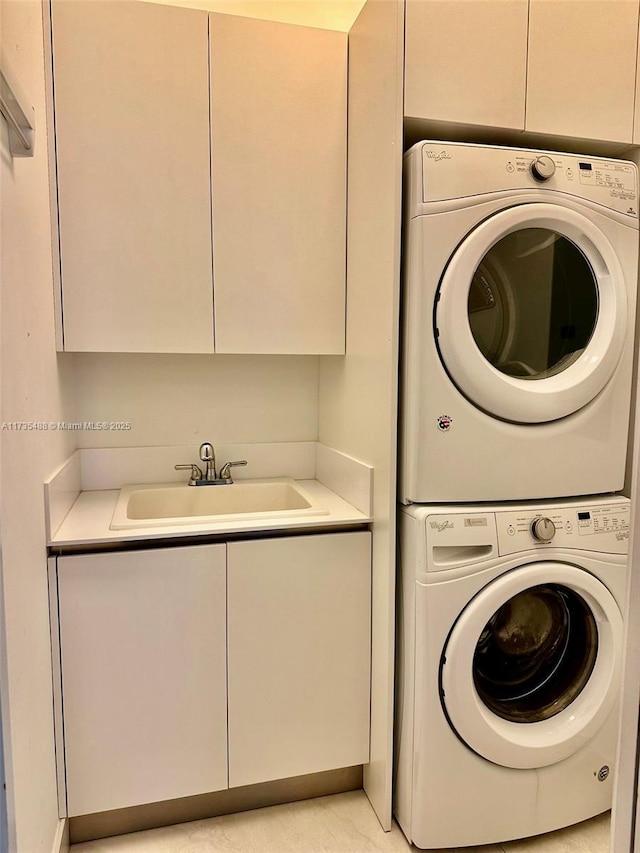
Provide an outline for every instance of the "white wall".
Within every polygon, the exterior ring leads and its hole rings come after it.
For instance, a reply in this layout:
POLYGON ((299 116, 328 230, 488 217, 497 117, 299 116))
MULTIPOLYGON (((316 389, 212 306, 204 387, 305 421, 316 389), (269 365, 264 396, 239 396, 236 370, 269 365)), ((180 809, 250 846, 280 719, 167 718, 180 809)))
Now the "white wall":
POLYGON ((318 434, 318 357, 202 355, 120 354, 69 354, 59 356, 67 368, 70 403, 66 411, 66 420, 78 422, 105 421, 131 422, 131 431, 78 431, 75 438, 79 447, 154 446, 195 443, 206 440, 216 443, 315 441, 318 434))
POLYGON ((322 358, 320 380, 320 441, 374 465, 374 508, 373 541, 371 761, 365 772, 365 789, 385 830, 391 827, 391 797, 394 647, 397 374, 399 324, 400 214, 402 154, 403 4, 397 0, 368 0, 349 35, 348 223, 347 238, 347 358, 322 358))
POLYGON ((364 4, 365 0, 148 0, 148 2, 160 2, 217 12, 303 25, 347 32, 364 4))
MULTIPOLYGON (((612 817, 612 853, 627 853, 638 849, 639 814, 638 792, 638 746, 637 742, 638 726, 638 706, 640 694, 640 480, 637 464, 640 457, 640 435, 636 430, 634 449, 635 468, 630 495, 633 502, 629 557, 632 569, 628 584, 628 609, 626 615, 626 642, 622 689, 621 722, 617 776, 615 780, 614 799, 612 817)), ((636 425, 640 422, 636 409, 636 425)))
MULTIPOLYGON (((51 672, 43 496, 43 480, 71 451, 69 434, 4 430, 1 441, 0 525, 2 530, 2 576, 5 617, 4 654, 0 672, 9 816, 10 850, 25 853, 51 852, 58 827, 52 713, 51 672)), ((0 3, 2 48, 8 65, 36 111, 35 157, 12 160, 8 150, 6 122, 0 120, 0 160, 2 231, 1 260, 1 422, 59 420, 63 414, 55 351, 45 117, 42 12, 39 0, 0 3)))
MULTIPOLYGON (((625 656, 621 708, 621 725, 619 741, 619 764, 615 785, 612 818, 612 848, 615 853, 628 853, 639 848, 640 814, 635 816, 638 805, 638 732, 640 689, 640 421, 640 395, 638 389, 640 373, 640 314, 636 318, 636 350, 634 372, 634 404, 632 408, 630 447, 627 462, 627 475, 624 492, 632 499, 632 515, 629 557, 631 568, 628 585, 628 608, 626 618, 625 656)), ((624 157, 634 161, 640 168, 640 148, 625 153, 624 157)))

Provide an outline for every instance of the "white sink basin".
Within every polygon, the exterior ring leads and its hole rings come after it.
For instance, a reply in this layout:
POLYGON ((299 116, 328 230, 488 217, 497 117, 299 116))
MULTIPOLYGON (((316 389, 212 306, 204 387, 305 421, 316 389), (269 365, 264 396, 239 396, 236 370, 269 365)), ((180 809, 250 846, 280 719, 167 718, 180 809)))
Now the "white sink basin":
POLYGON ((293 480, 288 479, 243 481, 227 485, 203 486, 190 486, 179 484, 139 485, 122 487, 110 526, 111 530, 159 526, 214 523, 246 520, 328 514, 328 510, 320 504, 293 480))

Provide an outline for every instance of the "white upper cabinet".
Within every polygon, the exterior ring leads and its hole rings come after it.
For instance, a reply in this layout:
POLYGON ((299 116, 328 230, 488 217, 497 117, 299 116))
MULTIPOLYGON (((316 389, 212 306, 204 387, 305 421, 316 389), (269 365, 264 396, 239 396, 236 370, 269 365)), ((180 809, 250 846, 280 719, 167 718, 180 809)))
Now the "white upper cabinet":
POLYGON ((583 138, 631 143, 633 128, 639 5, 637 0, 530 0, 529 42, 526 123, 526 130, 583 138))
MULTIPOLYGON (((633 134, 640 0, 406 0, 405 117, 613 142, 631 143, 633 134)), ((633 140, 640 142, 640 129, 633 140)))
POLYGON ((55 118, 64 349, 74 351, 213 352, 213 330, 209 150, 207 13, 140 2, 55 0, 52 4, 55 118))
POLYGON ((345 353, 346 136, 347 34, 131 0, 54 0, 52 7, 53 72, 60 245, 63 349, 74 351, 274 353, 345 353))
POLYGON ((523 129, 526 73, 528 0, 406 0, 405 107, 405 116, 442 121, 523 129))
POLYGON ((347 42, 345 33, 223 15, 211 14, 211 62, 212 184, 214 235, 215 329, 217 353, 315 353, 338 354, 345 352, 346 176, 346 76, 347 42))

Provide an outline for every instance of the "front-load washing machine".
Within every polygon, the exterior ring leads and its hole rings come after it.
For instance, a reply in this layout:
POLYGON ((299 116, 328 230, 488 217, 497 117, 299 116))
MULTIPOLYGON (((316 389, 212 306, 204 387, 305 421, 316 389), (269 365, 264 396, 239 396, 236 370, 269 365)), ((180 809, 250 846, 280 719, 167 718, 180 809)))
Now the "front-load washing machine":
POLYGON ((420 142, 405 155, 405 200, 403 313, 404 317, 399 496, 402 503, 463 502, 541 499, 615 492, 623 487, 629 418, 638 254, 637 168, 633 163, 611 159, 479 145, 420 142))
POLYGON ((538 834, 572 824, 610 809, 616 757, 630 511, 628 499, 608 496, 598 499, 489 506, 408 506, 399 512, 400 554, 396 704, 395 816, 409 840, 422 849, 489 844, 538 834))

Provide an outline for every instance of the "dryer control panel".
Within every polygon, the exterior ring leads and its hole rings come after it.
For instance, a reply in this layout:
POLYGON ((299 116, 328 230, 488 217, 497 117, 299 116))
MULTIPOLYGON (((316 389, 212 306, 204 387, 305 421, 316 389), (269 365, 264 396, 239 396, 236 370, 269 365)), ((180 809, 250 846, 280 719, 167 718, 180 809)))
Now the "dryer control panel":
POLYGON ((406 193, 410 216, 422 214, 421 205, 459 199, 464 207, 465 201, 483 195, 510 194, 517 191, 558 192, 605 207, 622 215, 631 222, 638 223, 638 171, 635 163, 611 158, 505 147, 424 141, 413 146, 405 156, 407 184, 406 193))
POLYGON ((534 507, 496 513, 499 555, 513 554, 533 548, 570 548, 605 553, 626 554, 628 550, 630 523, 630 507, 625 498, 619 502, 558 507, 549 504, 538 509, 534 507))

